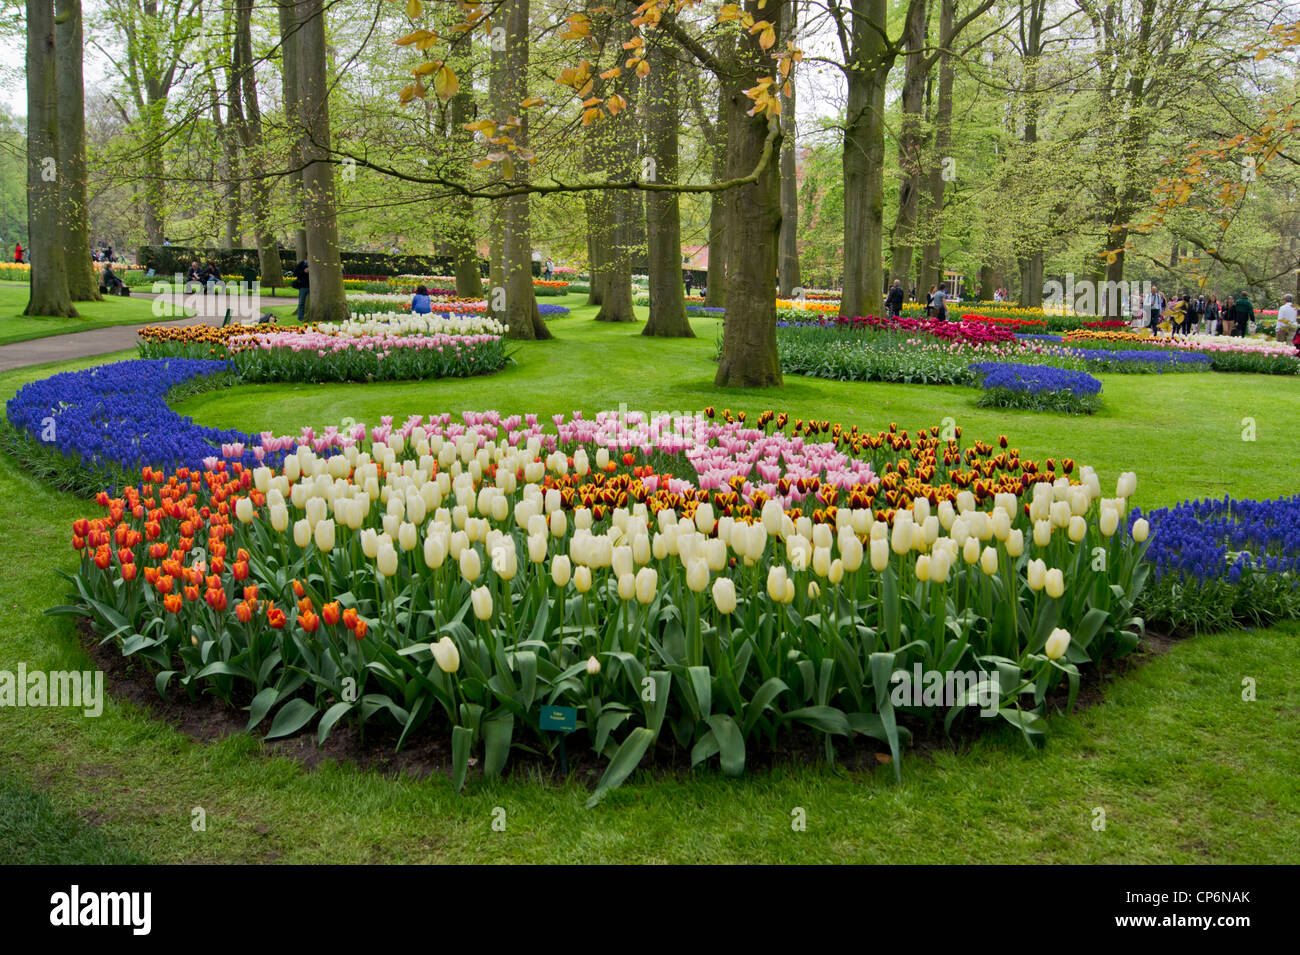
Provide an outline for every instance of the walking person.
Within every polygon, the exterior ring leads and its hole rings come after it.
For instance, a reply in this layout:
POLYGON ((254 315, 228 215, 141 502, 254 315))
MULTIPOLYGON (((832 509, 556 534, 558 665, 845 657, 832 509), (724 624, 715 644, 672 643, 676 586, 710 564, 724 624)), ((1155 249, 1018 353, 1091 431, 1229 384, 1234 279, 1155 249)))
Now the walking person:
POLYGON ((1220 307, 1217 296, 1211 295, 1206 305, 1205 320, 1207 334, 1213 336, 1219 334, 1220 311, 1220 307))
POLYGON ((1149 318, 1149 326, 1153 335, 1158 335, 1158 325, 1166 303, 1165 299, 1156 286, 1152 285, 1150 290, 1146 297, 1144 302, 1149 318))
POLYGON ((902 285, 901 280, 895 279, 886 298, 886 310, 889 317, 896 318, 901 315, 901 310, 904 300, 904 291, 902 285))
POLYGON ((1277 342, 1293 342, 1297 334, 1298 326, 1297 308, 1293 302, 1292 294, 1286 294, 1278 310, 1275 334, 1277 342))
POLYGON ((1255 312, 1245 290, 1241 290, 1232 306, 1233 322, 1230 334, 1236 337, 1245 337, 1249 332, 1249 327, 1255 318, 1255 312))
POLYGON ((944 288, 939 287, 934 290, 931 300, 935 310, 935 317, 941 321, 947 321, 948 315, 946 305, 947 294, 944 288))
POLYGON ((23 263, 23 257, 24 251, 20 242, 16 244, 14 262, 18 264, 23 263))
POLYGON ((297 319, 299 324, 304 323, 307 303, 309 295, 309 265, 305 259, 298 262, 294 267, 292 273, 294 277, 293 287, 298 290, 298 298, 297 319))

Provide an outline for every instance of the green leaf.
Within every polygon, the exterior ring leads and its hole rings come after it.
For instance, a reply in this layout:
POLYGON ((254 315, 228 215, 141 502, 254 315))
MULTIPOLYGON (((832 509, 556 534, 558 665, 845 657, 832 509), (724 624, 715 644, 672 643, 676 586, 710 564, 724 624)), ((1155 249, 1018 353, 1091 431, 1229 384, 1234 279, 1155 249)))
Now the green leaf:
POLYGON ((472 732, 467 728, 459 725, 452 728, 453 769, 453 787, 456 792, 461 792, 465 784, 472 739, 472 732))
POLYGON ((829 706, 809 706, 788 712, 783 715, 783 720, 804 722, 821 731, 837 735, 849 735, 850 727, 847 719, 843 711, 829 706))
POLYGON ((320 719, 317 730, 318 744, 323 744, 329 733, 338 720, 354 708, 355 703, 339 702, 331 706, 320 719))
POLYGON ((607 768, 591 797, 587 800, 586 807, 591 808, 598 804, 607 792, 619 786, 637 767, 654 738, 654 732, 645 727, 636 727, 625 739, 607 768))
POLYGON ((482 724, 482 732, 485 746, 484 775, 490 777, 499 776, 509 756, 514 724, 514 714, 507 713, 487 720, 482 724))
POLYGON ((714 714, 708 718, 708 723, 718 744, 722 769, 726 776, 737 777, 743 774, 745 763, 745 746, 744 739, 737 724, 731 716, 724 714, 714 714))
POLYGON ((297 698, 290 701, 278 711, 265 738, 270 739, 291 735, 304 727, 317 712, 316 707, 302 698, 297 698))
POLYGON ((789 690, 788 686, 780 678, 772 677, 763 684, 754 695, 745 709, 743 726, 744 734, 748 735, 766 710, 780 694, 789 690))
POLYGON ((267 687, 258 693, 251 702, 249 708, 250 717, 245 732, 251 732, 265 717, 280 697, 280 691, 274 687, 267 687))

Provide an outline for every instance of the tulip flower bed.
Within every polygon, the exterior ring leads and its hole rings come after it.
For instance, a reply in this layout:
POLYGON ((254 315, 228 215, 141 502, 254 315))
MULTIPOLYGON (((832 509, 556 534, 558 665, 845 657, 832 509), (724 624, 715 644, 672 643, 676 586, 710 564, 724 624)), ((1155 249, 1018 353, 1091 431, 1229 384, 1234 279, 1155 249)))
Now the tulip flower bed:
POLYGON ((71 545, 83 555, 67 612, 89 617, 105 641, 155 670, 157 686, 248 704, 248 725, 276 738, 313 726, 322 741, 338 723, 384 722, 400 731, 399 746, 415 732, 449 735, 457 789, 476 753, 487 777, 501 773, 515 748, 552 753, 559 739, 539 725, 542 704, 574 707, 580 740, 610 761, 591 801, 622 782, 657 740, 736 776, 754 747, 771 747, 797 729, 818 735, 831 759, 837 742, 864 735, 889 748, 897 772, 909 721, 938 719, 950 726, 977 698, 1032 740, 1055 687, 1074 700, 1083 668, 1134 649, 1142 626, 1132 612, 1146 577, 1146 522, 1121 520, 1137 481, 1124 474, 1114 499, 1103 499, 1095 474, 1068 461, 1042 468, 1011 451, 892 429, 874 436, 767 412, 752 425, 728 416, 634 422, 632 434, 655 438, 646 446, 619 430, 616 415, 556 422, 554 433, 533 422, 484 414, 331 432, 325 457, 302 445, 277 468, 213 460, 202 471, 142 469, 139 483, 97 497, 101 514, 74 522, 71 545), (711 491, 645 463, 659 453, 668 461, 780 462, 785 448, 806 460, 775 477, 773 498, 746 489, 743 475, 711 491), (915 667, 941 675, 975 674, 954 703, 899 695, 898 682, 915 667), (826 479, 797 476, 805 466, 826 479))
POLYGON ((502 323, 484 314, 420 314, 388 311, 367 316, 364 320, 352 319, 343 322, 321 323, 314 326, 314 331, 327 335, 356 338, 367 337, 400 337, 412 335, 423 336, 435 335, 464 336, 485 335, 504 336, 506 329, 502 323))
POLYGON ((1001 407, 1059 411, 1067 413, 1092 413, 1100 408, 1101 381, 1084 372, 1062 369, 1041 365, 1031 365, 1008 362, 986 362, 971 365, 971 370, 979 377, 982 393, 977 403, 980 407, 1001 407))
POLYGON ((252 382, 281 381, 317 382, 338 381, 422 380, 450 377, 460 378, 493 373, 510 362, 502 336, 489 334, 401 334, 357 335, 308 330, 295 330, 237 336, 230 338, 231 360, 241 380, 252 382))
POLYGON ((1185 502, 1174 507, 1154 510, 1148 517, 1154 533, 1146 559, 1152 565, 1152 579, 1140 602, 1147 617, 1173 629, 1199 631, 1221 629, 1243 623, 1255 626, 1300 617, 1300 495, 1287 498, 1263 501, 1224 499, 1185 502))
MULTIPOLYGON (((778 350, 784 372, 843 381, 890 381, 927 384, 973 384, 976 380, 970 369, 972 362, 1013 360, 1082 369, 1085 363, 1047 344, 1018 340, 1014 336, 987 343, 937 340, 931 336, 878 330, 861 318, 853 324, 832 323, 778 327, 778 350)), ((1001 335, 1004 330, 981 326, 1001 335)))
MULTIPOLYGON (((396 293, 348 295, 349 310, 355 318, 389 314, 411 314, 411 294, 396 293)), ((437 316, 452 315, 487 315, 488 307, 485 299, 468 299, 451 296, 432 298, 430 314, 437 316)), ((542 318, 547 319, 569 315, 569 307, 552 303, 539 303, 538 308, 542 318)))
POLYGON ((245 381, 340 381, 423 380, 447 377, 465 377, 494 373, 510 361, 500 324, 483 316, 439 317, 389 314, 367 321, 283 328, 275 326, 231 326, 147 327, 139 330, 141 358, 228 358, 238 377, 245 381))

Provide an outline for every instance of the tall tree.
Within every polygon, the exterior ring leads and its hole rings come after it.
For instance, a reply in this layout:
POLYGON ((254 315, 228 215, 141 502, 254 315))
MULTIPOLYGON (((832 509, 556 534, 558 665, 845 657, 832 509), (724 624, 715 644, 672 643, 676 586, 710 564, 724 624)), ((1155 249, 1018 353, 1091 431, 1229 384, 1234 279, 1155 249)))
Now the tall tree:
POLYGON ((307 259, 308 253, 303 196, 303 171, 302 138, 300 128, 301 73, 300 60, 300 43, 297 10, 298 0, 275 0, 278 15, 281 61, 281 85, 285 124, 290 132, 289 165, 293 171, 288 178, 290 206, 297 224, 294 237, 296 256, 299 260, 307 259))
POLYGON ((83 22, 81 0, 55 0, 56 32, 59 156, 59 183, 66 235, 63 240, 70 296, 75 301, 94 301, 102 298, 90 256, 90 248, 83 66, 83 22))
POLYGON ((925 245, 923 252, 920 285, 923 290, 931 284, 942 285, 943 279, 941 258, 943 209, 946 184, 945 171, 947 154, 951 145, 954 72, 952 47, 956 34, 956 0, 940 0, 939 37, 939 73, 934 114, 934 152, 939 161, 933 164, 928 172, 928 197, 932 218, 932 238, 925 245))
MULTIPOLYGON (((798 247, 798 196, 796 142, 796 92, 793 80, 788 80, 783 86, 781 101, 781 118, 783 138, 780 160, 781 192, 781 221, 778 262, 779 280, 779 295, 789 299, 795 288, 802 285, 798 247)), ((785 39, 793 43, 797 35, 797 2, 791 0, 788 6, 785 39)))
MULTIPOLYGON (((733 60, 718 64, 702 46, 692 51, 703 63, 713 59, 715 71, 726 87, 728 100, 727 181, 738 181, 754 176, 753 180, 733 189, 728 226, 744 239, 743 253, 739 242, 733 242, 727 265, 727 311, 715 385, 733 387, 766 387, 783 383, 776 343, 775 287, 777 276, 777 246, 781 222, 779 153, 781 147, 780 104, 772 95, 776 81, 775 64, 766 54, 763 29, 741 34, 733 60), (753 99, 746 92, 757 91, 753 99)), ((767 22, 774 35, 779 36, 787 0, 747 0, 743 10, 756 22, 767 22)))
POLYGON ((901 280, 905 288, 911 284, 914 253, 914 233, 918 216, 919 200, 922 184, 922 153, 924 141, 924 128, 922 109, 932 60, 925 52, 928 23, 928 7, 923 3, 908 6, 902 41, 906 48, 903 83, 900 99, 900 120, 898 138, 899 187, 896 217, 891 246, 889 280, 901 280))
MULTIPOLYGON (((625 189, 609 191, 598 206, 607 218, 602 229, 611 239, 602 260, 601 306, 594 320, 608 322, 635 322, 632 282, 633 257, 641 241, 635 225, 636 213, 632 191, 625 189)), ((616 181, 629 181, 635 178, 637 136, 636 123, 636 105, 639 84, 635 72, 616 65, 608 71, 617 75, 606 77, 608 83, 603 92, 607 102, 622 103, 611 110, 613 115, 597 124, 608 177, 616 181)), ((627 16, 616 16, 614 23, 615 51, 621 53, 623 43, 631 42, 633 31, 627 16)))
POLYGON ((343 284, 335 201, 334 167, 330 159, 330 129, 325 32, 325 13, 322 0, 299 0, 298 17, 300 122, 302 128, 303 186, 310 283, 306 320, 314 322, 343 320, 349 315, 343 284))
MULTIPOLYGON (((648 258, 650 317, 642 334, 663 337, 694 337, 686 312, 681 257, 680 211, 678 193, 669 191, 650 191, 646 198, 648 229, 648 258)), ((657 35, 651 45, 648 58, 650 69, 643 83, 648 153, 653 162, 654 181, 673 185, 679 178, 679 141, 678 53, 665 36, 657 35)))
POLYGON ((23 314, 32 316, 77 317, 78 313, 71 301, 64 245, 66 233, 59 179, 64 173, 59 164, 59 121, 54 0, 26 0, 27 33, 26 66, 28 123, 27 144, 28 240, 32 265, 29 300, 23 314))
MULTIPOLYGON (((459 193, 452 201, 455 211, 454 221, 449 231, 449 245, 452 258, 457 296, 470 298, 482 298, 483 286, 475 240, 473 199, 459 193)), ((450 98, 449 109, 450 138, 455 143, 464 143, 469 139, 465 128, 475 117, 472 64, 461 73, 459 91, 450 98)))
POLYGON ((200 0, 108 0, 106 11, 110 24, 123 40, 122 55, 111 57, 131 96, 140 128, 138 139, 142 156, 141 171, 145 237, 149 245, 163 244, 166 213, 166 168, 164 150, 168 138, 167 111, 172 91, 188 71, 190 48, 201 27, 200 0))
MULTIPOLYGON (((504 316, 508 338, 528 340, 553 338, 539 312, 532 280, 529 195, 525 191, 502 200, 502 233, 505 288, 504 316)), ((513 120, 519 124, 516 142, 518 159, 505 177, 517 184, 526 184, 528 180, 528 115, 520 106, 527 98, 527 80, 530 46, 529 28, 530 0, 503 0, 505 45, 500 76, 499 125, 504 127, 513 120)))
POLYGON ((236 17, 234 60, 237 81, 233 95, 241 100, 242 106, 238 113, 238 131, 248 168, 254 173, 249 186, 249 206, 259 258, 260 283, 272 289, 282 284, 282 268, 276 240, 270 226, 270 182, 262 172, 265 164, 262 115, 259 102, 252 48, 251 25, 254 0, 236 0, 236 17))

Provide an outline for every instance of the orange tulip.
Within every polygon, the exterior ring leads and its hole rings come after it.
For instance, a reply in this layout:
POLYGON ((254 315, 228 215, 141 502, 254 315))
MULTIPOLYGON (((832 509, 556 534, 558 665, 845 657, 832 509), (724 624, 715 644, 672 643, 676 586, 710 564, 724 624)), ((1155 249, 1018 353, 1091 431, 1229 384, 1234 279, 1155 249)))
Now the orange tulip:
POLYGON ((258 595, 258 586, 255 584, 251 585, 246 585, 243 589, 243 596, 246 601, 255 601, 258 595))
POLYGON ((182 605, 182 597, 178 594, 168 594, 164 599, 164 606, 168 613, 178 613, 182 605))
POLYGON ((239 621, 246 624, 250 622, 253 616, 255 610, 255 606, 254 602, 245 600, 236 605, 236 616, 239 621))
POLYGON ((337 600, 324 605, 322 609, 322 617, 325 623, 329 625, 334 625, 338 623, 341 615, 341 605, 337 600))
POLYGON ((133 563, 122 564, 121 571, 122 580, 129 582, 135 579, 137 572, 137 566, 133 563))
POLYGON ((320 623, 320 619, 318 615, 310 611, 299 613, 298 621, 303 630, 309 633, 315 632, 318 628, 320 623))
POLYGON ((342 614, 342 619, 346 628, 350 630, 355 630, 359 620, 357 612, 355 608, 346 608, 342 614))
POLYGON ((283 610, 276 607, 273 600, 268 606, 267 613, 268 624, 275 629, 282 629, 285 625, 287 618, 283 610))
POLYGON ((359 641, 363 639, 368 631, 368 625, 364 619, 358 619, 355 626, 354 631, 355 638, 359 641))
POLYGON ((305 588, 303 584, 300 580, 295 579, 293 582, 293 590, 296 597, 301 598, 305 596, 305 588))

